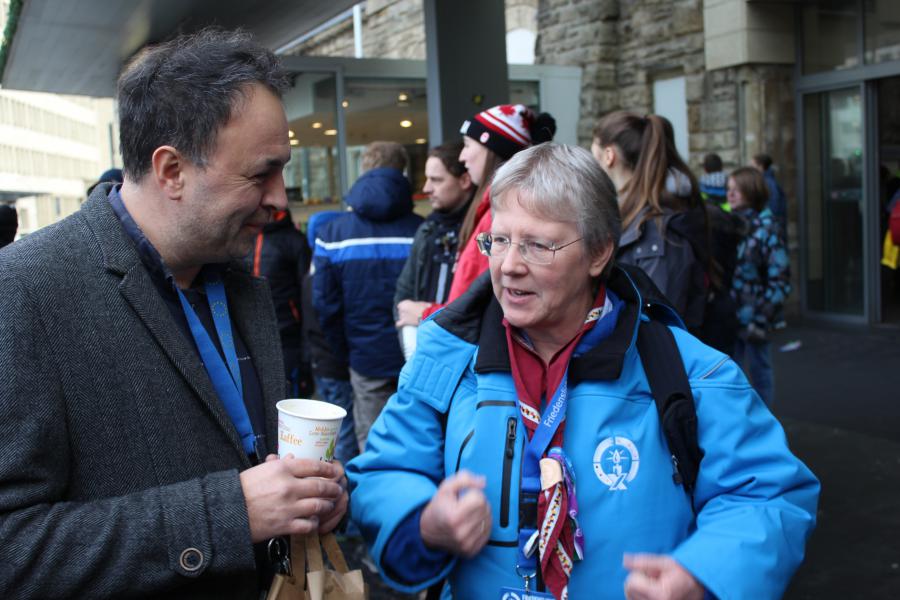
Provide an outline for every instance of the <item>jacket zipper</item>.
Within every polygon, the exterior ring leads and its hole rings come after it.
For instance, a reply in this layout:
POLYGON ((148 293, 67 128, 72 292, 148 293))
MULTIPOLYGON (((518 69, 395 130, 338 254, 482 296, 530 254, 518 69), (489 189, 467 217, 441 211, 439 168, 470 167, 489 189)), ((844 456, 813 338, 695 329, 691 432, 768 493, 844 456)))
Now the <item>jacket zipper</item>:
POLYGON ((512 474, 512 465, 515 452, 515 446, 517 427, 517 417, 509 417, 507 421, 506 436, 506 441, 504 450, 500 513, 500 524, 501 528, 505 528, 509 526, 511 476, 512 474))
POLYGON ((474 429, 467 434, 461 445, 459 450, 454 473, 458 473, 460 468, 462 454, 468 444, 472 438, 474 434, 474 429))

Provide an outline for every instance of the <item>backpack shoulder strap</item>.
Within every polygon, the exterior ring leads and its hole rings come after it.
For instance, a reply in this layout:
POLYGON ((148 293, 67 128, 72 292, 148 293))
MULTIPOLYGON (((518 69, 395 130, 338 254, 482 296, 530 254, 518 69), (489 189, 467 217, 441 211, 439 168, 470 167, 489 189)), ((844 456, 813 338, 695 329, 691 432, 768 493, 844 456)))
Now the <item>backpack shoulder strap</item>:
POLYGON ((638 333, 637 346, 656 406, 661 426, 671 453, 674 470, 673 478, 676 484, 681 484, 692 499, 700 463, 703 455, 698 442, 696 408, 683 362, 672 332, 661 322, 652 319, 641 322, 638 333))

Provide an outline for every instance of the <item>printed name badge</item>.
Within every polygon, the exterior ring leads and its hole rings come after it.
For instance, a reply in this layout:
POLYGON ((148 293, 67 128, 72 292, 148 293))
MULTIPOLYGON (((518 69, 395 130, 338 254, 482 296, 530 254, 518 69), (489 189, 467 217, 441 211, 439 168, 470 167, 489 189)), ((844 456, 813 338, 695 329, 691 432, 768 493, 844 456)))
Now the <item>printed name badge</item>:
POLYGON ((500 591, 500 600, 555 600, 553 594, 515 588, 503 587, 500 591))

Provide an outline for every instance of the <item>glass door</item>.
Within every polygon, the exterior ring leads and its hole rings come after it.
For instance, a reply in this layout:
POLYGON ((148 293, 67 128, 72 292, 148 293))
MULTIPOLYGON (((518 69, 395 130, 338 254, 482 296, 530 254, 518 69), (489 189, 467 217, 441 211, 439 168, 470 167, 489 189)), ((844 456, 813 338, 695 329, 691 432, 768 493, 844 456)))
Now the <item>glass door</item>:
POLYGON ((293 74, 293 87, 285 94, 284 102, 288 118, 292 160, 285 166, 284 175, 292 217, 302 227, 313 213, 325 210, 342 210, 341 167, 339 156, 339 120, 337 100, 338 74, 334 72, 302 72, 293 74))
POLYGON ((804 95, 805 201, 806 279, 806 302, 808 310, 858 317, 865 317, 865 264, 864 155, 863 102, 861 86, 804 95))
MULTIPOLYGON (((877 241, 876 253, 881 258, 889 224, 889 216, 894 207, 900 203, 900 104, 896 101, 900 94, 900 76, 896 76, 875 81, 876 95, 875 109, 877 113, 878 189, 878 201, 874 204, 877 209, 877 241)), ((900 324, 900 266, 888 256, 883 258, 880 268, 880 303, 879 310, 881 322, 886 323, 900 324)))

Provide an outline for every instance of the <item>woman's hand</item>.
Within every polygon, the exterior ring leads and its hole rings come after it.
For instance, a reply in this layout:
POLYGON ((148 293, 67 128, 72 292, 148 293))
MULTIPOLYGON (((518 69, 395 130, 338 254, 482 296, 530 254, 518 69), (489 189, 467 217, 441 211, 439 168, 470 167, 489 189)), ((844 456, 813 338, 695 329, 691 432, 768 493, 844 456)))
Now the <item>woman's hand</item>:
POLYGON ((397 328, 407 325, 418 326, 424 312, 431 305, 429 302, 408 300, 406 299, 397 304, 397 310, 398 318, 395 324, 397 328))
POLYGON ((703 586, 684 568, 669 556, 649 554, 639 554, 633 555, 625 554, 622 566, 631 571, 624 585, 626 600, 702 600, 705 592, 703 586))
POLYGON ((490 506, 483 492, 485 480, 466 471, 461 471, 442 482, 434 496, 422 512, 420 523, 420 532, 426 545, 470 558, 478 554, 487 542, 490 534, 492 520, 490 506))

